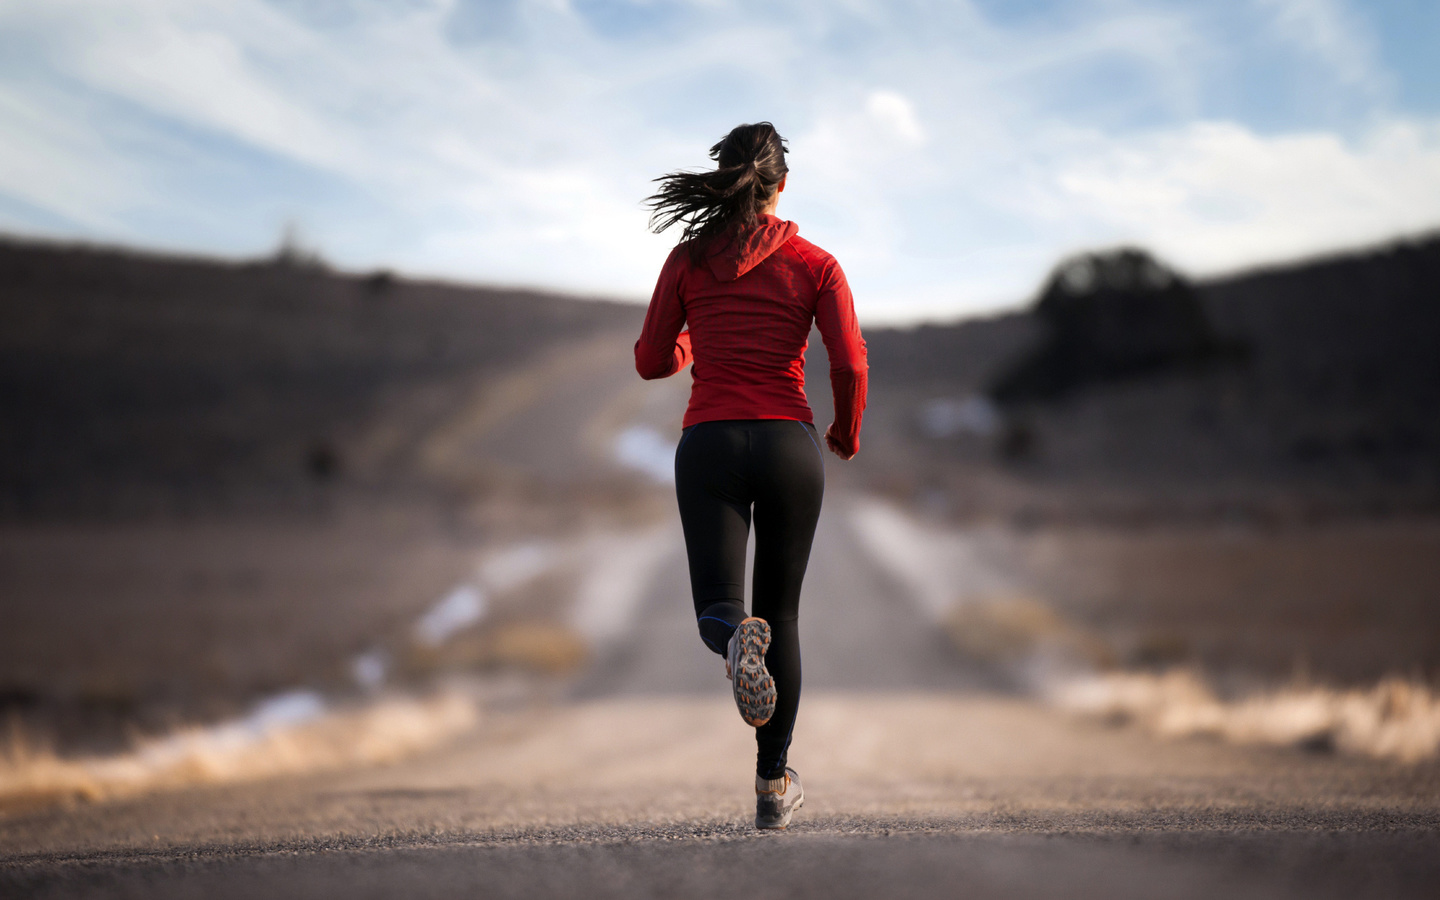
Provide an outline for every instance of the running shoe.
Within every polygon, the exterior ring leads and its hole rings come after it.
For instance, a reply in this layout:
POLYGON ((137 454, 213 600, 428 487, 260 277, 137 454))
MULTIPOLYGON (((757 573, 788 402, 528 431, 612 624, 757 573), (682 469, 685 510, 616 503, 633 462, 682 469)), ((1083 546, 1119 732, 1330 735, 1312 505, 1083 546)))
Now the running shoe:
POLYGON ((757 809, 755 823, 758 829, 785 829, 790 822, 793 812, 803 806, 804 792, 797 773, 787 766, 782 778, 769 780, 756 776, 757 809))
POLYGON ((749 617, 741 622, 731 637, 727 650, 727 676, 732 682, 733 695, 742 717, 747 724, 757 727, 764 725, 773 716, 776 702, 776 689, 773 679, 765 667, 764 658, 771 640, 770 626, 763 618, 749 617))

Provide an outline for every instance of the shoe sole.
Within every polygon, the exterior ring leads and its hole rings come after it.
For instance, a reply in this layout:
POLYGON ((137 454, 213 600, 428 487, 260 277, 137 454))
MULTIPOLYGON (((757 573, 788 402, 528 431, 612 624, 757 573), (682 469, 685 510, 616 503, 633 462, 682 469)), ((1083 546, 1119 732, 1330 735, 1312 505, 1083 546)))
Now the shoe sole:
POLYGON ((742 621, 738 627, 739 652, 735 671, 731 672, 734 697, 742 718, 749 725, 759 727, 767 723, 773 716, 776 702, 775 682, 764 665, 764 657, 771 640, 770 625, 763 619, 751 617, 742 621))

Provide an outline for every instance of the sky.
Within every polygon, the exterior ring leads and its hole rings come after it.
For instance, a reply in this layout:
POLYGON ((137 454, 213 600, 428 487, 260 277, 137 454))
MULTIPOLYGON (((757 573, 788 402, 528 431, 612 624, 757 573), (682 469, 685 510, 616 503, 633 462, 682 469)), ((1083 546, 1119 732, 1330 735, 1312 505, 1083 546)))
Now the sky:
POLYGON ((778 212, 842 263, 863 324, 951 320, 1026 304, 1058 260, 1075 252, 1138 244, 1191 276, 1212 275, 1436 230, 1440 214, 1440 2, 1414 0, 424 0, 0 0, 0 233, 247 258, 272 253, 287 226, 333 266, 645 301, 679 229, 651 234, 643 201, 662 173, 711 166, 705 151, 737 123, 771 120, 789 141, 791 177, 778 212))

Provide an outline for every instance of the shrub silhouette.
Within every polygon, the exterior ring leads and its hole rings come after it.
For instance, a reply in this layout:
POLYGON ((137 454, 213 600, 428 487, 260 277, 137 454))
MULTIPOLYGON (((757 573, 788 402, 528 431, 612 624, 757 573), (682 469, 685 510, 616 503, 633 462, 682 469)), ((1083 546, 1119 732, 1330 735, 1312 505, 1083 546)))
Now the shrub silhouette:
POLYGON ((1084 254, 1063 261, 1052 273, 1033 310, 1046 329, 1042 344, 1005 368, 989 382, 986 392, 999 405, 1054 400, 1090 384, 1128 379, 1167 370, 1194 367, 1240 350, 1221 341, 1212 329, 1198 295, 1184 278, 1139 249, 1127 248, 1111 252, 1084 254))

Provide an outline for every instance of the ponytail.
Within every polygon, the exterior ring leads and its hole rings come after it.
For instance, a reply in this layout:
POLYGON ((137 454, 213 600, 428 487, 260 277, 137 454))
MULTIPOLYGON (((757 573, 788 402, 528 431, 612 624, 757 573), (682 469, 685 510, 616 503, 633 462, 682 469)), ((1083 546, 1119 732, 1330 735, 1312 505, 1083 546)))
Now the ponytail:
POLYGON ((756 226, 759 213, 774 195, 780 182, 788 172, 784 157, 787 150, 784 140, 769 122, 739 125, 711 149, 709 154, 718 167, 710 172, 675 172, 655 179, 662 187, 644 202, 653 210, 650 220, 650 229, 658 234, 680 221, 685 224, 682 241, 689 241, 692 259, 699 260, 711 239, 729 230, 745 231, 756 226))

